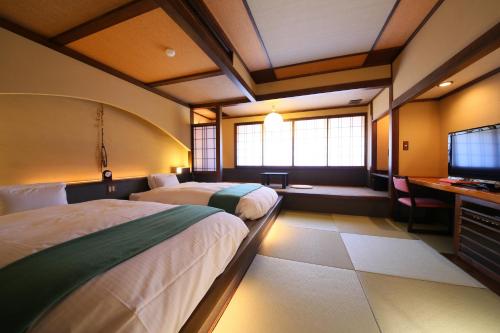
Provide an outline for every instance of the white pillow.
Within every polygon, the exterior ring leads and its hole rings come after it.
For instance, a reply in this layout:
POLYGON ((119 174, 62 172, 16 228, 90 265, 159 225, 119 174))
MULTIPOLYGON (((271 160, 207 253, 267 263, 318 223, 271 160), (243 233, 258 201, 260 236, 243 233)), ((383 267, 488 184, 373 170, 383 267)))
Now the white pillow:
POLYGON ((58 205, 64 205, 68 204, 65 190, 66 184, 62 183, 47 183, 43 184, 17 185, 0 187, 0 209, 1 207, 0 215, 8 214, 21 211, 58 205))
POLYGON ((176 174, 152 174, 148 176, 148 184, 151 189, 153 189, 159 187, 172 187, 179 184, 179 182, 176 174))

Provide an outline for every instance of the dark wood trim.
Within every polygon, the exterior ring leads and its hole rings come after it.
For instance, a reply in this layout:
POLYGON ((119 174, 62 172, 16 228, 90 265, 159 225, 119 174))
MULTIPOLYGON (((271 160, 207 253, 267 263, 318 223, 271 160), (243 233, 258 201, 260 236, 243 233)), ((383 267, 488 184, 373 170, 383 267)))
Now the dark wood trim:
MULTIPOLYGON (((393 16, 400 2, 400 0, 397 0, 394 4, 388 16, 371 47, 367 59, 373 51, 376 45, 384 32, 386 28, 393 16)), ((366 59, 365 62, 366 64, 366 59)))
POLYGON ((209 28, 211 22, 207 22, 207 15, 201 16, 197 11, 199 4, 195 4, 195 1, 156 0, 159 5, 186 33, 221 69, 224 73, 240 90, 250 101, 255 101, 255 95, 252 89, 244 80, 234 67, 231 52, 227 49, 227 45, 221 44, 222 36, 216 36, 214 31, 209 28))
POLYGON ((249 17, 254 29, 260 43, 266 55, 268 62, 268 64, 272 71, 273 65, 266 47, 263 41, 262 37, 254 19, 253 14, 252 14, 250 9, 246 0, 242 0, 244 6, 247 12, 248 17, 249 17))
POLYGON ((257 95, 257 100, 260 101, 271 99, 274 99, 314 94, 330 92, 363 88, 376 88, 385 87, 391 84, 391 78, 386 78, 384 79, 378 79, 362 81, 352 82, 343 83, 320 87, 304 88, 287 91, 265 94, 257 95))
POLYGON ((372 125, 372 130, 371 135, 372 133, 371 148, 371 166, 370 171, 372 172, 376 170, 377 170, 377 122, 373 120, 372 125))
POLYGON ((0 27, 46 47, 50 49, 65 55, 102 71, 106 73, 119 78, 141 88, 149 91, 183 106, 189 107, 189 105, 183 101, 172 96, 162 91, 149 86, 138 80, 128 75, 88 57, 64 46, 56 44, 46 39, 42 36, 17 25, 0 17, 0 27))
POLYGON ((92 19, 69 30, 59 34, 51 39, 51 41, 57 44, 65 45, 112 26, 158 8, 158 4, 153 0, 138 0, 126 4, 100 16, 92 19))
POLYGON ((225 106, 238 105, 236 104, 246 103, 250 101, 246 98, 245 97, 241 98, 233 98, 225 100, 214 102, 205 103, 195 104, 190 105, 190 107, 195 108, 214 108, 220 106, 224 107, 225 106))
POLYGON ((224 75, 222 71, 220 70, 216 70, 212 71, 194 74, 179 77, 161 80, 148 83, 149 86, 153 87, 162 86, 180 83, 197 80, 213 77, 224 75))
POLYGON ((395 47, 393 48, 383 49, 370 51, 370 52, 365 60, 364 65, 361 67, 366 67, 382 65, 389 64, 393 62, 402 50, 402 47, 395 47))
MULTIPOLYGON (((307 77, 316 75, 334 73, 338 72, 366 67, 378 66, 379 65, 389 64, 392 62, 392 58, 387 57, 385 64, 381 59, 378 64, 372 65, 367 65, 355 66, 347 68, 328 70, 313 73, 299 74, 287 77, 280 78, 276 78, 275 74, 275 70, 309 64, 323 61, 327 61, 332 60, 354 56, 366 54, 368 53, 366 52, 357 53, 320 59, 319 59, 288 65, 256 71, 250 73, 252 77, 256 83, 265 83, 286 80, 296 78, 307 77)), ((383 50, 380 50, 380 52, 388 50, 394 50, 392 49, 387 49, 383 50)), ((380 56, 377 58, 381 58, 380 56)))
POLYGON ((281 209, 283 198, 280 196, 271 210, 263 217, 257 220, 244 221, 250 231, 248 235, 242 242, 233 258, 226 267, 223 273, 217 278, 181 329, 180 332, 185 333, 199 333, 212 332, 223 313, 226 308, 258 251, 261 243, 273 225, 281 209))
POLYGON ((189 156, 190 162, 190 167, 193 172, 194 170, 194 124, 194 111, 191 107, 190 109, 190 146, 189 156))
POLYGON ((222 182, 223 176, 223 149, 222 126, 221 121, 222 123, 222 107, 220 106, 215 109, 216 117, 216 176, 217 182, 222 182))
MULTIPOLYGON (((482 75, 455 89, 433 100, 441 100, 460 92, 474 85, 495 75, 499 73, 500 71, 500 67, 497 67, 497 68, 482 75)), ((424 100, 414 100, 417 101, 426 101, 424 100)))
POLYGON ((273 68, 267 68, 269 69, 264 69, 256 71, 250 72, 250 74, 255 83, 258 83, 256 84, 271 82, 279 80, 277 79, 273 68))
POLYGON ((431 10, 417 27, 415 30, 409 37, 406 41, 401 48, 400 53, 395 57, 399 56, 399 55, 414 38, 427 22, 439 8, 444 1, 445 0, 439 0, 433 7, 431 10))
POLYGON ((500 23, 497 24, 444 63, 421 80, 393 101, 393 107, 397 108, 415 98, 434 86, 453 75, 500 47, 500 23))
POLYGON ((415 99, 407 103, 416 103, 433 102, 437 102, 438 100, 438 98, 428 98, 424 99, 415 99))
MULTIPOLYGON (((281 114, 290 114, 302 112, 308 112, 321 111, 328 110, 341 109, 350 108, 365 107, 369 105, 369 103, 365 103, 363 104, 352 105, 340 106, 336 106, 317 108, 306 109, 298 110, 284 112, 281 114)), ((268 114, 269 112, 265 113, 262 113, 249 115, 235 116, 227 116, 223 118, 225 119, 231 119, 244 118, 260 116, 264 116, 268 114)))

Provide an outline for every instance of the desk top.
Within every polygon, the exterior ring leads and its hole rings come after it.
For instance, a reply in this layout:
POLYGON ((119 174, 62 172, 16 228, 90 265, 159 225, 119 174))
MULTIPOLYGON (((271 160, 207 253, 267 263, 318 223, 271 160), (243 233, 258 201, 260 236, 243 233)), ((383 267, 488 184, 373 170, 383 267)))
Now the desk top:
POLYGON ((439 181, 439 178, 428 178, 414 177, 410 177, 410 183, 435 189, 450 192, 467 196, 475 198, 500 204, 500 193, 496 193, 483 191, 461 187, 453 186, 449 184, 445 183, 439 181))

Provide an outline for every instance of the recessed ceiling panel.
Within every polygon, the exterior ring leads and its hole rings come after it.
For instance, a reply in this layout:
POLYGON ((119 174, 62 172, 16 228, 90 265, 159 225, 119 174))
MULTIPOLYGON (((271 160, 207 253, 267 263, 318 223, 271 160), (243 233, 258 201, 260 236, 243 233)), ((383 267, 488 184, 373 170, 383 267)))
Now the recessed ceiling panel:
POLYGON ((369 51, 385 22, 396 0, 311 0, 246 0, 249 6, 272 62, 273 66, 281 66, 314 60, 369 51))
POLYGON ((452 85, 445 87, 434 87, 418 97, 417 99, 429 99, 438 98, 458 88, 479 77, 496 69, 500 68, 500 48, 492 52, 454 75, 443 81, 453 81, 452 85))
POLYGON ((377 50, 402 46, 425 18, 436 4, 440 0, 401 0, 385 28, 374 49, 377 50))
POLYGON ((362 66, 367 56, 366 52, 365 54, 361 54, 343 57, 339 57, 312 62, 277 68, 274 69, 274 71, 276 78, 281 79, 313 74, 323 73, 327 72, 357 68, 362 66))
POLYGON ((67 45, 76 51, 129 75, 144 82, 151 82, 215 70, 218 68, 211 60, 170 17, 165 14, 162 9, 156 9, 123 22, 71 43, 67 45), (167 48, 175 49, 175 57, 171 58, 164 53, 167 48))
POLYGON ((250 71, 255 71, 265 69, 271 66, 267 57, 265 50, 261 44, 257 33, 254 28, 253 24, 242 1, 226 0, 203 0, 208 8, 232 43, 250 71))
POLYGON ((32 0, 0 0, 0 16, 29 30, 40 34, 46 37, 52 37, 119 7, 132 1, 130 0, 80 0, 76 1, 66 0, 54 0, 50 1, 32 0))
POLYGON ((251 103, 245 103, 224 107, 223 110, 228 116, 246 116, 268 114, 271 110, 274 105, 277 112, 282 113, 303 110, 311 110, 332 107, 345 106, 349 105, 349 101, 354 100, 361 99, 360 104, 365 104, 373 99, 380 89, 354 89, 349 90, 326 93, 292 97, 288 98, 269 100, 251 103))
POLYGON ((179 99, 191 104, 197 104, 244 97, 238 88, 225 76, 219 76, 203 79, 156 87, 157 88, 179 99))

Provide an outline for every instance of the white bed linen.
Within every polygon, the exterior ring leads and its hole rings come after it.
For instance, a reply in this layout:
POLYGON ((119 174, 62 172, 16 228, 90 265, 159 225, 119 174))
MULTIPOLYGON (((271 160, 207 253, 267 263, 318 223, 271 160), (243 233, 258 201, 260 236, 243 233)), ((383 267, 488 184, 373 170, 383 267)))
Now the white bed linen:
MULTIPOLYGON (((130 200, 159 202, 169 204, 186 204, 207 205, 212 195, 218 191, 239 184, 235 183, 209 183, 187 182, 171 187, 160 187, 141 193, 134 193, 130 195, 130 200)), ((252 192, 241 198, 236 208, 236 215, 243 219, 248 219, 252 220, 257 219, 265 215, 273 206, 277 200, 278 196, 275 190, 264 186, 252 192)))
MULTIPOLYGON (((93 279, 78 289, 49 311, 31 328, 31 332, 174 332, 180 329, 214 281, 231 260, 248 231, 243 221, 235 216, 222 212, 207 217, 184 231, 153 247, 93 279)), ((73 205, 49 207, 0 216, 0 268, 25 256, 68 240, 175 207, 166 204, 117 200, 98 200, 73 205)))

